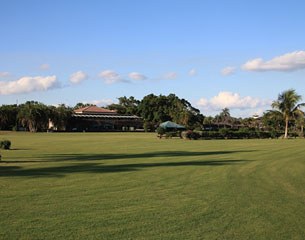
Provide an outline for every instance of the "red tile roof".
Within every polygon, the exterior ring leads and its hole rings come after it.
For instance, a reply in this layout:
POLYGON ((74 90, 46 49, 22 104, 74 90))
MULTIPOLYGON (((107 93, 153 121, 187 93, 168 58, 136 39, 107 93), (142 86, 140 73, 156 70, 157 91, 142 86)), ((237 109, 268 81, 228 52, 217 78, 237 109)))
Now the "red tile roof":
POLYGON ((81 114, 116 114, 116 111, 103 108, 95 106, 88 106, 86 107, 85 107, 74 110, 74 113, 81 114))

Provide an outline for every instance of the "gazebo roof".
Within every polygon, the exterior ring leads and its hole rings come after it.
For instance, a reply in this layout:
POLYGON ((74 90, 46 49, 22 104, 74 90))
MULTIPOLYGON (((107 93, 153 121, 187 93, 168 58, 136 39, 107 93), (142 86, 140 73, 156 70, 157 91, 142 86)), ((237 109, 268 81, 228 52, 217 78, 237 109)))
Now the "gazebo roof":
POLYGON ((181 125, 178 124, 170 121, 168 121, 161 123, 160 126, 161 127, 165 129, 171 128, 176 129, 185 129, 185 126, 181 125))

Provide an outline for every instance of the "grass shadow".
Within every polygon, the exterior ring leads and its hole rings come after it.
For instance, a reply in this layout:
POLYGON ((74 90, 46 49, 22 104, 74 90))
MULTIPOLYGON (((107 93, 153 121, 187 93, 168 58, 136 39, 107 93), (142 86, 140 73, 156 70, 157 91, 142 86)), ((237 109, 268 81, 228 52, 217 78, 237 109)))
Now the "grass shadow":
POLYGON ((18 166, 0 166, 0 177, 10 176, 11 177, 62 177, 69 174, 80 173, 113 173, 118 172, 137 171, 146 169, 151 168, 162 167, 185 167, 196 166, 200 167, 209 166, 219 166, 239 164, 250 162, 246 160, 209 160, 205 161, 168 162, 146 163, 123 164, 113 165, 106 165, 99 163, 86 163, 70 165, 52 167, 34 168, 25 168, 18 166))
POLYGON ((102 160, 100 161, 109 160, 144 159, 162 157, 160 158, 179 157, 192 157, 207 156, 218 155, 231 154, 245 152, 254 152, 252 151, 204 151, 200 152, 180 151, 161 151, 159 152, 135 153, 120 153, 118 154, 114 153, 107 154, 109 153, 101 154, 48 154, 41 156, 42 160, 51 162, 62 161, 93 161, 102 160))

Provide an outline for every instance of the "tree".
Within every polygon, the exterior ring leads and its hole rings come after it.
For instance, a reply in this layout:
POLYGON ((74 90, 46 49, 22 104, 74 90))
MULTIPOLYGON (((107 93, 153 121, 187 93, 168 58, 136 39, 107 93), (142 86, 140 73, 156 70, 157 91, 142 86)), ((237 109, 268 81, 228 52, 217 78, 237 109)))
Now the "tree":
POLYGON ((233 119, 230 114, 230 110, 228 108, 224 108, 220 113, 221 114, 216 115, 214 118, 214 123, 217 124, 218 128, 220 128, 220 126, 223 126, 225 129, 227 125, 230 125, 232 128, 232 123, 233 119))
POLYGON ((86 103, 82 103, 80 102, 76 104, 73 108, 74 110, 86 107, 90 106, 94 106, 94 104, 86 103))
POLYGON ((298 130, 299 131, 299 135, 300 137, 304 137, 304 133, 305 117, 304 112, 300 110, 296 111, 296 112, 294 116, 295 118, 295 126, 298 130))
POLYGON ((72 109, 64 104, 61 104, 56 107, 54 106, 49 106, 49 117, 53 124, 57 131, 65 131, 66 129, 67 123, 70 118, 72 114, 72 109))
POLYGON ((14 105, 4 105, 0 106, 0 130, 12 130, 12 129, 16 128, 17 122, 17 118, 18 108, 16 104, 14 105))
POLYGON ((142 99, 138 106, 138 113, 144 120, 144 125, 146 129, 154 130, 157 125, 165 121, 173 121, 179 124, 182 124, 188 128, 201 127, 204 117, 199 110, 193 107, 187 100, 178 98, 175 94, 170 94, 167 96, 161 95, 157 96, 153 94, 149 94, 142 99))
POLYGON ((138 107, 139 112, 144 121, 144 128, 147 132, 147 130, 153 131, 158 124, 164 121, 171 120, 171 118, 168 114, 166 108, 170 107, 169 106, 165 100, 165 96, 159 95, 161 96, 157 96, 153 94, 149 94, 143 98, 138 107))
POLYGON ((34 101, 27 101, 26 103, 19 106, 19 110, 17 118, 22 125, 23 126, 29 129, 29 131, 34 132, 39 131, 46 130, 48 126, 49 117, 49 113, 48 108, 47 106, 41 103, 34 101))
POLYGON ((140 102, 140 101, 131 96, 128 99, 125 95, 124 97, 120 97, 118 98, 119 102, 118 104, 111 104, 106 107, 111 110, 115 110, 119 113, 122 114, 126 114, 137 115, 138 113, 138 106, 140 102))
POLYGON ((299 111, 301 106, 305 106, 305 103, 300 103, 298 104, 299 101, 301 101, 302 97, 296 93, 294 89, 290 89, 283 92, 278 95, 278 99, 272 103, 272 107, 276 110, 280 112, 283 116, 285 123, 285 133, 284 138, 288 138, 288 131, 289 121, 293 119, 298 111, 299 111))
POLYGON ((208 129, 211 130, 213 122, 213 120, 214 120, 212 116, 208 116, 206 117, 205 117, 203 121, 203 125, 208 126, 208 129))
POLYGON ((223 108, 220 114, 220 117, 223 123, 225 128, 226 128, 226 125, 229 125, 231 121, 232 117, 231 119, 230 110, 228 108, 224 108, 224 110, 223 108))
POLYGON ((284 130, 285 122, 282 113, 276 110, 269 110, 265 112, 262 118, 264 129, 270 132, 272 137, 278 137, 283 130, 284 130))

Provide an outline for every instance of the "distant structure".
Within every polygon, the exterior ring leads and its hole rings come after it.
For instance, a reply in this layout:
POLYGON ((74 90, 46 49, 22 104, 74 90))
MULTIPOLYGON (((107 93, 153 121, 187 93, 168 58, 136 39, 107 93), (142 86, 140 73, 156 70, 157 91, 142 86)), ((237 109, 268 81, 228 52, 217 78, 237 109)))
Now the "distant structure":
POLYGON ((159 126, 165 129, 166 130, 185 130, 186 128, 185 126, 177 124, 177 123, 169 121, 168 121, 161 123, 159 126))
POLYGON ((143 123, 142 118, 134 115, 124 114, 119 114, 115 111, 95 106, 89 106, 75 110, 67 125, 67 131, 79 131, 77 132, 84 131, 92 132, 109 131, 135 131, 139 130, 143 128, 143 123))

